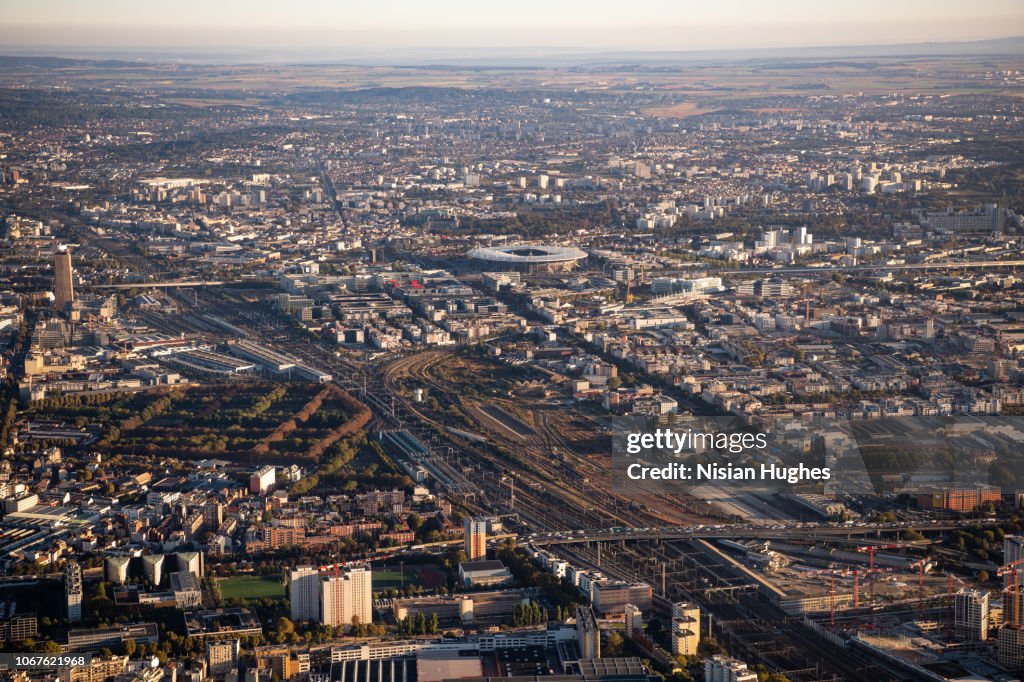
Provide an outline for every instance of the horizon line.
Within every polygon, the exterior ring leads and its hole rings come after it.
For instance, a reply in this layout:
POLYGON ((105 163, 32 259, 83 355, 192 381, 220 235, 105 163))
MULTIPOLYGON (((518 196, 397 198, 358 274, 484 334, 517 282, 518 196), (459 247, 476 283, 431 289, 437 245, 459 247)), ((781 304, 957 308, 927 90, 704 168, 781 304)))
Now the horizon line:
MULTIPOLYGON (((194 59, 219 55, 234 55, 236 60, 261 52, 271 59, 235 61, 236 64, 287 63, 297 66, 308 65, 344 64, 354 59, 359 66, 371 66, 371 57, 393 57, 418 55, 429 60, 446 59, 461 63, 452 65, 465 66, 468 59, 540 59, 546 57, 572 58, 664 57, 694 55, 752 55, 768 53, 839 51, 949 47, 953 48, 1004 42, 1021 41, 1021 45, 1013 52, 976 53, 976 56, 987 54, 1024 54, 1024 33, 977 39, 883 42, 873 43, 863 42, 777 46, 668 48, 622 47, 603 49, 595 47, 566 45, 526 46, 403 46, 347 48, 237 45, 223 44, 218 46, 158 44, 113 46, 48 43, 16 45, 0 45, 0 58, 48 58, 86 61, 93 60, 160 63, 182 61, 204 64, 194 59), (342 49, 351 50, 346 54, 329 54, 342 49), (306 53, 293 56, 295 62, 287 62, 291 53, 306 53)), ((415 66, 391 62, 386 66, 415 66)), ((445 62, 436 62, 430 66, 445 66, 445 62)), ((950 56, 966 56, 953 52, 950 56)))

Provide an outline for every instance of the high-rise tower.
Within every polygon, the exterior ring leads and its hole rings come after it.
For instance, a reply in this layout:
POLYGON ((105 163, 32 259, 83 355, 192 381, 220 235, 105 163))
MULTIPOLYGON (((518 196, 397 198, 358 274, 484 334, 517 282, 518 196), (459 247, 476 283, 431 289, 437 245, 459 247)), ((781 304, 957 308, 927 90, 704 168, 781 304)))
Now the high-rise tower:
POLYGON ((82 581, 82 572, 80 567, 75 561, 70 561, 66 563, 64 580, 68 623, 75 623, 81 621, 82 617, 83 588, 82 581))
POLYGON ((466 519, 464 522, 464 534, 465 552, 469 561, 486 558, 487 522, 483 520, 466 519))
POLYGON ((65 247, 61 247, 54 255, 54 287, 55 305, 57 309, 63 311, 68 305, 74 301, 72 261, 70 251, 65 247))

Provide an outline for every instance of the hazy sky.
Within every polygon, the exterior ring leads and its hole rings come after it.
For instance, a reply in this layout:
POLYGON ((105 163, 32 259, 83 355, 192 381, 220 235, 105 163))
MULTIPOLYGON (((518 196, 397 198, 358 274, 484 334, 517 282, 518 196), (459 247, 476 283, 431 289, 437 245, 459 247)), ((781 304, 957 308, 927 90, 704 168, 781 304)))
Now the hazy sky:
POLYGON ((590 50, 670 50, 837 45, 966 40, 1024 35, 1024 0, 892 0, 888 2, 811 0, 365 0, 176 0, 168 3, 137 0, 0 0, 0 50, 45 46, 99 48, 197 49, 236 48, 296 49, 307 52, 322 48, 338 53, 409 48, 518 48, 541 47, 590 50))

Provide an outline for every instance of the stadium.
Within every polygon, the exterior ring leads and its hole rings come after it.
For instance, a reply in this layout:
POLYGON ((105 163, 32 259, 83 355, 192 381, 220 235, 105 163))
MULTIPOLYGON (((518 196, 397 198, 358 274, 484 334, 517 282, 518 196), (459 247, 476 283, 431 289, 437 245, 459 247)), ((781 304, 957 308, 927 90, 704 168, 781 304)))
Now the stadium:
POLYGON ((532 244, 517 244, 513 245, 475 248, 466 253, 468 257, 491 269, 524 271, 528 272, 547 271, 551 272, 571 270, 580 261, 587 257, 587 253, 580 249, 565 246, 532 244))

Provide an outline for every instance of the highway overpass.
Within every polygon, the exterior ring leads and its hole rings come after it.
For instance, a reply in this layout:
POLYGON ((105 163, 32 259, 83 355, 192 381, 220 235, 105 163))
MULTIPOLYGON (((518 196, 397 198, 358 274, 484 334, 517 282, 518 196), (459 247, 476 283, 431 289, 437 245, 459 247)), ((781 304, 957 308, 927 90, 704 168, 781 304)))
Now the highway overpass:
POLYGON ((786 540, 801 539, 846 544, 863 544, 872 537, 889 536, 908 530, 923 532, 947 532, 969 525, 944 522, 935 524, 885 524, 862 526, 822 526, 774 528, 770 527, 741 525, 706 528, 664 528, 607 530, 569 531, 521 536, 519 541, 539 547, 597 542, 612 542, 642 540, 685 540, 708 539, 763 539, 786 540))

